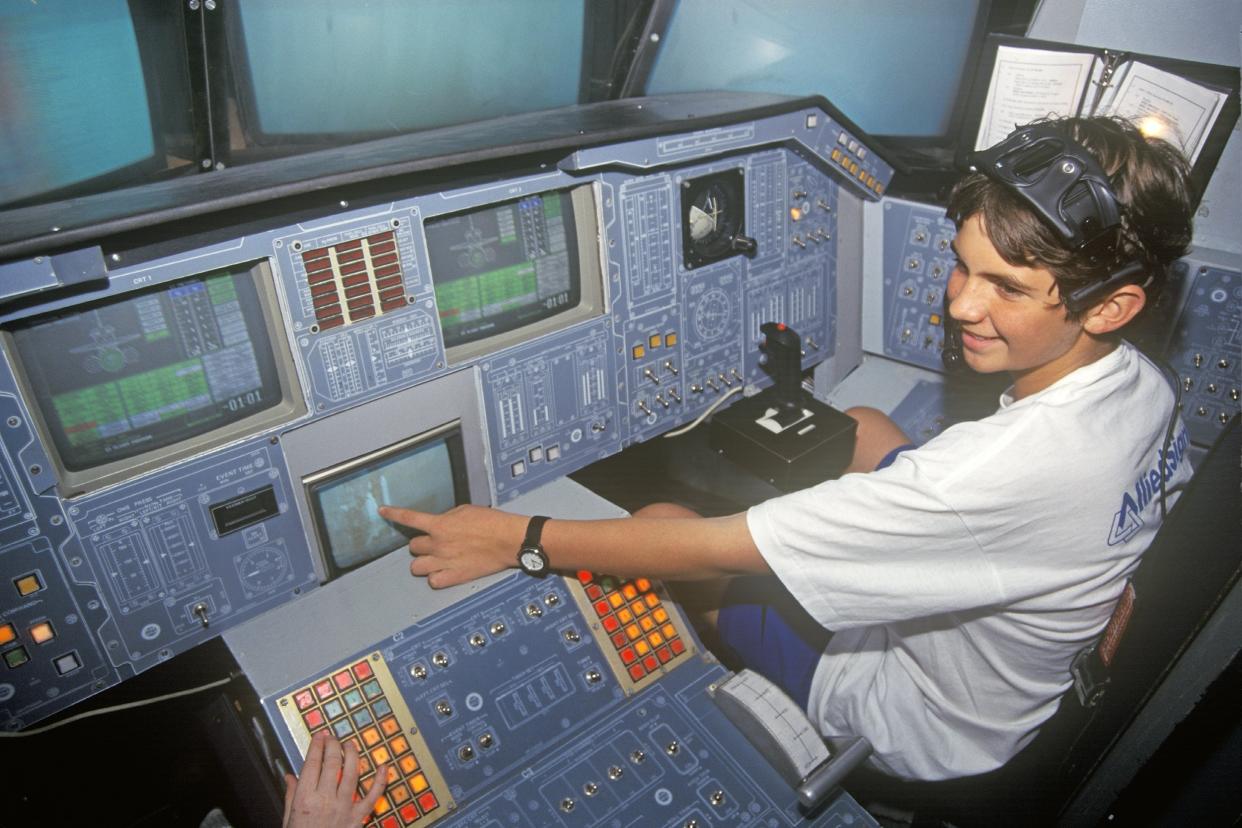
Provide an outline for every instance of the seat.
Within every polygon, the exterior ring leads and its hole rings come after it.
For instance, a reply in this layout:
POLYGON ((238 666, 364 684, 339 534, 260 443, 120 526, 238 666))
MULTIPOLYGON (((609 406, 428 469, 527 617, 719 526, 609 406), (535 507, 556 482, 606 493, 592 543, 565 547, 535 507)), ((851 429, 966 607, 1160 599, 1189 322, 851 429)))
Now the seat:
POLYGON ((864 805, 870 799, 915 812, 914 824, 968 826, 1067 825, 1093 821, 1090 816, 1068 810, 1077 794, 1090 785, 1092 773, 1101 766, 1238 579, 1242 568, 1242 544, 1238 543, 1238 528, 1242 523, 1242 477, 1239 417, 1235 415, 1213 445, 1148 549, 1132 581, 1137 596, 1129 623, 1112 660, 1104 693, 1093 706, 1083 706, 1073 689, 1062 698, 1058 710, 1031 744, 1005 766, 990 773, 945 782, 901 783, 862 771, 846 783, 864 805))

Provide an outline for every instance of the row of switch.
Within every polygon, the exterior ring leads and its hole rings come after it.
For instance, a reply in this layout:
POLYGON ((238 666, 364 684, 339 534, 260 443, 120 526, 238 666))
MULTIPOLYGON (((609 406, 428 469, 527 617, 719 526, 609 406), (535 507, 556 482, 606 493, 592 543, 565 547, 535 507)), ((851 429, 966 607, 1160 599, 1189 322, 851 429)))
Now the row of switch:
POLYGON ((535 446, 528 451, 527 458, 517 460, 511 464, 511 471, 512 477, 517 478, 526 474, 528 470, 528 461, 531 465, 542 462, 555 462, 561 458, 562 452, 560 444, 553 444, 546 447, 542 446, 535 446))

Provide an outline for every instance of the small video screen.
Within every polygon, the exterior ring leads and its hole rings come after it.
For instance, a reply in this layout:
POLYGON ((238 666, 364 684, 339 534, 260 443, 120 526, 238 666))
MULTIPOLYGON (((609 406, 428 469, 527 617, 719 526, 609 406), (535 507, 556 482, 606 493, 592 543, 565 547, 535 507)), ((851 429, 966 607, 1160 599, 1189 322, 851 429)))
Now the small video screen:
POLYGON ((417 532, 382 519, 377 513, 382 504, 438 514, 470 500, 460 430, 454 425, 423 434, 307 478, 305 485, 330 580, 406 545, 417 532))

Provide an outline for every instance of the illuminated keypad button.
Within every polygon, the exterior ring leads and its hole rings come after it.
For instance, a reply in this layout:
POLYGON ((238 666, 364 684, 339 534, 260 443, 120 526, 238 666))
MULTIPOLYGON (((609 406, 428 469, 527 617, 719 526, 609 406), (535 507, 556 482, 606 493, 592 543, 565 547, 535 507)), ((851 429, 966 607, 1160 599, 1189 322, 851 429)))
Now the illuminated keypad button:
POLYGON ((673 655, 669 647, 662 647, 657 650, 656 654, 661 663, 666 663, 672 659, 673 655))
POLYGON ((649 579, 645 578, 637 578, 634 583, 637 588, 641 592, 648 592, 651 588, 651 583, 649 579))
POLYGON ((656 594, 652 593, 648 593, 644 598, 644 600, 649 607, 654 607, 660 603, 660 599, 656 594))
POLYGON ((389 741, 388 746, 392 755, 399 756, 410 751, 410 746, 407 739, 402 735, 398 735, 389 741))
MULTIPOLYGON (((392 805, 386 795, 381 795, 377 801, 373 813, 378 816, 382 816, 392 810, 392 805)), ((368 791, 374 782, 374 777, 363 783, 368 791)))
POLYGON ((646 671, 640 662, 635 663, 630 665, 628 669, 631 678, 636 681, 642 678, 646 675, 646 671))
POLYGON ((647 670, 652 671, 658 669, 658 659, 653 655, 649 655, 642 660, 643 665, 647 670))
POLYGON ((365 661, 363 661, 356 664, 351 668, 356 678, 360 681, 364 681, 372 677, 373 671, 369 663, 365 661))
POLYGON ((634 643, 633 648, 635 652, 638 656, 645 656, 650 650, 650 644, 645 640, 640 639, 634 643))
POLYGON ((634 615, 639 616, 647 612, 647 607, 642 600, 633 600, 629 606, 634 615))
POLYGON ((612 608, 616 609, 625 604, 625 600, 621 594, 614 592, 608 596, 608 600, 612 608))
POLYGON ((392 757, 386 746, 380 745, 370 751, 370 757, 372 761, 377 767, 382 764, 388 763, 392 757))
POLYGON ((388 717, 381 721, 380 724, 381 729, 386 736, 391 737, 400 732, 400 726, 395 717, 388 717))
POLYGON ((73 672, 81 667, 81 662, 76 652, 70 652, 54 659, 53 664, 59 675, 65 675, 73 672))
POLYGON ((325 680, 318 683, 314 686, 314 691, 317 697, 321 700, 329 698, 334 695, 334 689, 330 680, 325 680))
POLYGON ((418 819, 419 813, 413 802, 400 807, 399 814, 404 823, 408 824, 418 819))
POLYGON ((18 594, 23 597, 28 596, 43 589, 43 585, 37 573, 31 573, 17 579, 14 581, 18 594))
POLYGON ((662 631, 665 637, 671 639, 676 637, 676 631, 674 626, 670 623, 669 623, 662 627, 662 631))
POLYGON ((381 828, 401 828, 399 821, 395 816, 390 815, 382 818, 379 824, 381 828))
POLYGON ((440 807, 440 802, 436 797, 435 792, 428 791, 418 798, 418 807, 422 809, 424 814, 428 814, 440 807))
POLYGON ((314 698, 310 690, 303 690, 294 695, 295 704, 300 711, 304 711, 314 705, 314 698))
POLYGON ((594 580, 594 574, 587 570, 577 570, 576 575, 581 584, 585 585, 588 584, 594 580))
POLYGON ((656 621, 658 623, 665 623, 669 618, 667 611, 661 607, 655 609, 652 616, 656 621))
POLYGON ((415 773, 419 768, 419 764, 413 754, 408 754, 398 758, 398 766, 403 775, 409 776, 415 773))
POLYGON ((355 727, 360 730, 372 724, 373 720, 371 712, 365 708, 354 713, 351 717, 355 727))
POLYGON ((363 695, 356 689, 346 692, 343 698, 345 703, 346 707, 352 710, 358 707, 364 703, 363 695))
POLYGON ((373 703, 372 708, 375 716, 381 718, 390 714, 392 711, 390 704, 386 699, 381 698, 373 703))
POLYGON ((619 649, 622 647, 626 646, 629 640, 624 630, 619 630, 611 636, 611 640, 615 648, 619 649))
POLYGON ((627 583, 621 589, 622 594, 626 600, 631 600, 637 597, 638 591, 635 585, 631 583, 627 583))
POLYGON ((664 338, 665 346, 670 348, 674 347, 677 343, 677 333, 667 333, 664 338))
POLYGON ((349 719, 342 719, 332 725, 333 731, 338 739, 342 739, 347 737, 353 732, 353 728, 349 719))
POLYGON ((353 677, 348 670, 343 670, 333 676, 333 681, 337 688, 341 690, 345 690, 353 685, 354 681, 353 677))
POLYGON ((372 680, 363 685, 363 692, 367 699, 374 699, 380 696, 383 692, 377 680, 372 680))
POLYGON ((648 339, 648 347, 651 349, 657 349, 660 347, 662 339, 661 335, 657 333, 658 334, 651 334, 648 339))
POLYGON ((634 640, 639 638, 642 634, 638 624, 632 624, 625 628, 625 633, 629 640, 634 640))
POLYGON ((593 602, 599 600, 603 595, 603 591, 597 584, 590 584, 584 589, 589 600, 593 602))
POLYGON ((653 632, 647 637, 653 647, 658 647, 664 644, 664 637, 658 632, 653 632))
POLYGON ((625 647, 620 652, 620 656, 624 664, 628 665, 636 661, 638 657, 633 647, 625 647))
POLYGON ((639 627, 645 632, 651 632, 656 626, 652 616, 645 616, 639 620, 639 627))
POLYGON ((411 799, 412 795, 408 787, 403 784, 400 784, 386 790, 387 795, 395 805, 399 805, 403 804, 411 799))
POLYGON ((942 322, 941 316, 938 314, 931 314, 929 318, 929 323, 936 326, 940 326, 942 322))
POLYGON ((607 615, 611 612, 611 608, 607 600, 602 600, 595 602, 594 609, 599 617, 603 617, 607 615))
POLYGON ((393 785, 400 779, 400 775, 395 767, 390 764, 387 768, 386 773, 387 785, 393 785))
POLYGON ((511 465, 511 474, 514 478, 522 476, 526 473, 526 464, 524 460, 518 460, 511 465))
POLYGON ((425 774, 420 772, 410 777, 409 782, 410 788, 416 795, 427 790, 430 786, 425 774))
POLYGON ((55 638, 56 634, 50 622, 44 621, 32 626, 29 631, 32 640, 37 644, 43 644, 55 638))
POLYGON ((614 616, 610 615, 602 620, 602 624, 605 631, 610 634, 619 629, 620 623, 618 619, 614 616))
POLYGON ((0 624, 0 646, 6 645, 13 642, 17 639, 17 635, 15 627, 9 623, 0 624))
POLYGON ((377 727, 368 727, 360 733, 364 744, 369 748, 373 747, 381 742, 383 737, 377 727))
POLYGON ((308 729, 313 731, 321 727, 325 724, 325 720, 322 711, 314 709, 304 714, 304 721, 308 729))
POLYGON ((670 648, 674 655, 679 655, 685 652, 685 645, 682 640, 679 638, 670 642, 670 648))
POLYGON ((616 615, 616 617, 622 625, 628 625, 634 621, 634 616, 631 610, 627 609, 621 609, 616 615))
POLYGON ((326 716, 330 719, 336 719, 344 715, 345 710, 340 701, 335 699, 324 705, 323 709, 326 716))
POLYGON ((645 357, 646 351, 645 347, 641 344, 635 344, 632 349, 632 358, 635 360, 639 360, 645 357))

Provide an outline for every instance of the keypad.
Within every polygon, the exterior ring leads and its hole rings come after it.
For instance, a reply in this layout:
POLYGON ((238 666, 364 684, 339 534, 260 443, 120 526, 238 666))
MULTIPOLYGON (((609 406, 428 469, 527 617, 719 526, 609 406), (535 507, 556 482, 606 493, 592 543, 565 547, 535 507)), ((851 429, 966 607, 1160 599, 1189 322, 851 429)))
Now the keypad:
POLYGON ((584 571, 577 572, 577 580, 594 615, 598 620, 605 652, 612 651, 619 662, 621 672, 633 683, 642 683, 690 652, 689 640, 680 629, 680 619, 673 616, 649 579, 639 578, 628 580, 584 571))
POLYGON ((380 657, 376 654, 318 678, 280 699, 282 714, 291 727, 299 726, 306 739, 326 727, 343 745, 352 742, 359 751, 359 797, 364 796, 375 783, 377 766, 387 763, 387 787, 366 825, 370 828, 403 828, 412 824, 427 825, 447 812, 442 776, 428 760, 429 754, 422 740, 415 736, 409 714, 395 689, 388 672, 380 657))

